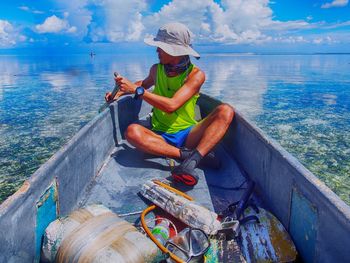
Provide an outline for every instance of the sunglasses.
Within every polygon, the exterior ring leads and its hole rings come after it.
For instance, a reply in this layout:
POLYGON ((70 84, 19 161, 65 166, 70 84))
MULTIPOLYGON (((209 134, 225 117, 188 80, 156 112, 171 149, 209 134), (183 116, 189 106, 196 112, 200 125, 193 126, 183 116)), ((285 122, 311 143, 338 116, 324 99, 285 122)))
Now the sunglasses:
POLYGON ((210 242, 207 235, 203 231, 199 229, 191 228, 185 228, 175 236, 170 239, 166 242, 165 246, 170 252, 174 254, 185 262, 187 263, 192 262, 196 262, 202 259, 204 254, 207 252, 210 246, 210 242))

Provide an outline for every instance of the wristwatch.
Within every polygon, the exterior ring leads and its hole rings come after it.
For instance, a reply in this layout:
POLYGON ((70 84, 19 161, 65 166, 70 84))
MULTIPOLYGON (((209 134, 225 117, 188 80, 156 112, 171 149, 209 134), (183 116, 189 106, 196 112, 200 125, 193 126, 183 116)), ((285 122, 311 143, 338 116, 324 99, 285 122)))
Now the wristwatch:
POLYGON ((144 94, 145 90, 142 86, 140 86, 136 88, 135 92, 134 99, 137 99, 144 94))

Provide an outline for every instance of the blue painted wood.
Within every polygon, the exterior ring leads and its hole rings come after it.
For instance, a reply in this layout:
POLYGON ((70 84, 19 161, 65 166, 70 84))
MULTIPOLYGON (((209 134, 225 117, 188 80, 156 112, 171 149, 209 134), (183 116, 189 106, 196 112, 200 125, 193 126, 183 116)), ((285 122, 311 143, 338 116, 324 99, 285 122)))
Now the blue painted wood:
POLYGON ((290 232, 294 239, 298 250, 305 262, 315 262, 315 250, 317 234, 318 224, 318 217, 317 210, 309 201, 306 197, 295 188, 293 188, 292 198, 291 213, 290 228, 290 232))
POLYGON ((49 224, 57 218, 58 214, 58 198, 56 180, 52 184, 45 192, 40 198, 36 205, 37 205, 37 213, 35 233, 35 262, 39 262, 43 235, 45 230, 49 224))

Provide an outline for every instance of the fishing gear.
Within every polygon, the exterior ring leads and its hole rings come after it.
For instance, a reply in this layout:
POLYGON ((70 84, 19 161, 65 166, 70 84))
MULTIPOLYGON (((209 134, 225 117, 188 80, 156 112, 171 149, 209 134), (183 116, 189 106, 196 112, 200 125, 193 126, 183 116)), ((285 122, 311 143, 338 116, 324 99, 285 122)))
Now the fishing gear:
MULTIPOLYGON (((141 217, 141 224, 143 228, 152 241, 156 244, 161 251, 176 262, 179 263, 183 263, 184 261, 176 255, 172 253, 161 243, 154 236, 151 231, 148 227, 146 222, 145 217, 148 213, 156 209, 156 205, 151 205, 142 212, 141 217)), ((176 193, 190 201, 194 199, 193 198, 170 186, 161 182, 156 180, 154 183, 167 189, 172 192, 176 193)))
MULTIPOLYGON (((185 262, 188 263, 193 262, 197 262, 202 259, 204 255, 208 250, 210 246, 210 242, 207 234, 202 230, 198 228, 187 227, 180 232, 176 235, 166 241, 165 245, 156 237, 148 227, 145 217, 148 213, 157 207, 153 205, 144 210, 141 216, 141 222, 142 226, 147 234, 151 239, 158 247, 161 251, 170 257, 173 261, 181 263, 185 262)), ((193 201, 193 198, 182 192, 164 183, 157 180, 153 180, 154 184, 162 187, 184 198, 189 201, 193 201)))
POLYGON ((211 242, 221 242, 217 240, 225 240, 230 243, 231 251, 233 257, 236 261, 241 263, 246 262, 240 247, 240 229, 242 225, 252 220, 259 222, 259 219, 255 216, 244 216, 244 210, 250 205, 249 201, 254 190, 255 183, 252 181, 248 181, 246 188, 240 200, 236 203, 232 204, 219 215, 215 214, 215 222, 217 222, 217 227, 211 219, 212 214, 201 210, 191 210, 193 204, 187 204, 191 198, 173 187, 156 180, 145 183, 142 188, 141 194, 155 204, 145 210, 141 216, 141 222, 145 231, 164 254, 168 254, 170 258, 176 262, 196 262, 210 252, 210 246, 211 242), (164 209, 171 214, 175 211, 174 216, 191 227, 186 228, 177 235, 169 239, 164 245, 160 243, 148 228, 145 219, 145 215, 156 208, 156 205, 164 209), (172 196, 171 191, 177 194, 183 198, 173 197, 169 199, 168 195, 172 196), (187 207, 185 214, 180 211, 187 207), (173 204, 180 205, 179 210, 173 204), (188 218, 184 215, 191 216, 188 218))
POLYGON ((259 218, 254 215, 243 217, 244 211, 250 205, 258 214, 259 210, 255 205, 250 202, 250 198, 254 190, 255 184, 254 182, 250 180, 247 185, 247 187, 240 200, 229 205, 226 209, 219 213, 219 218, 223 219, 222 224, 222 229, 218 232, 225 234, 226 239, 233 239, 238 237, 240 230, 240 226, 250 221, 254 221, 259 223, 259 218))
POLYGON ((171 238, 166 242, 165 247, 172 253, 187 263, 192 262, 197 262, 201 260, 206 252, 210 249, 210 242, 208 237, 205 232, 200 229, 193 228, 187 227, 180 232, 175 236, 171 238))
POLYGON ((162 209, 178 219, 185 224, 191 227, 195 228, 199 228, 203 230, 206 234, 216 234, 217 231, 221 229, 221 223, 218 219, 218 214, 208 209, 202 205, 194 201, 190 201, 182 195, 158 185, 155 181, 148 180, 142 187, 140 193, 142 196, 149 200, 162 209))

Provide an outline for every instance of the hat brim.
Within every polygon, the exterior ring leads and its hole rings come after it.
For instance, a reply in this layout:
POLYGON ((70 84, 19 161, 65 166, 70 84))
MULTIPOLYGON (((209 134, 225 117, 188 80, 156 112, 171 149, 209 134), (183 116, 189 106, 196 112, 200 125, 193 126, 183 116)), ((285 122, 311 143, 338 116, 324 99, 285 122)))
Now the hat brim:
POLYGON ((193 49, 189 46, 185 46, 173 44, 169 44, 161 41, 154 40, 154 38, 145 38, 144 41, 147 44, 151 46, 155 46, 160 48, 167 53, 172 56, 178 56, 191 55, 195 57, 196 58, 200 58, 200 55, 193 49))

